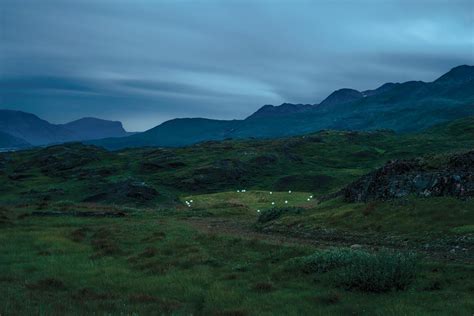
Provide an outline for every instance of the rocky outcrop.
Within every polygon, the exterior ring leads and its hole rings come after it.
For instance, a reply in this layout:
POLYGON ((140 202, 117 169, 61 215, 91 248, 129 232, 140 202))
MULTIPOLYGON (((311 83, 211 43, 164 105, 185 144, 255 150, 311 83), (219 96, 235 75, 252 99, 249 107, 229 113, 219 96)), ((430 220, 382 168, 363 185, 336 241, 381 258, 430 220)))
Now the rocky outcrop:
POLYGON ((364 176, 346 187, 337 194, 343 196, 346 201, 351 202, 364 202, 374 200, 387 200, 399 198, 410 195, 414 195, 427 197, 432 196, 452 196, 462 198, 474 197, 474 150, 467 153, 454 155, 439 161, 435 159, 430 160, 418 158, 419 159, 390 161, 384 166, 364 176))

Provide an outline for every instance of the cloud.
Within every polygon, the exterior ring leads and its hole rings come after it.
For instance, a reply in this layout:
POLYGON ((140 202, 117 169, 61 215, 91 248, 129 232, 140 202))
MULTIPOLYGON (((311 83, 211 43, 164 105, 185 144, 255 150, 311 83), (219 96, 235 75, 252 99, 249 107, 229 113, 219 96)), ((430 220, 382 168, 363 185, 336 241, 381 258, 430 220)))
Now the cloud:
POLYGON ((387 81, 432 80, 456 65, 474 63, 474 4, 470 1, 423 0, 419 1, 398 0, 328 1, 277 1, 259 0, 225 1, 209 0, 205 1, 87 0, 82 1, 50 0, 4 0, 2 4, 2 45, 0 49, 0 76, 3 93, 0 106, 33 111, 47 119, 62 121, 91 115, 122 120, 128 129, 139 130, 150 128, 168 118, 188 116, 219 118, 243 118, 264 104, 289 102, 302 103, 318 103, 334 90, 343 87, 362 89, 374 88, 387 81))

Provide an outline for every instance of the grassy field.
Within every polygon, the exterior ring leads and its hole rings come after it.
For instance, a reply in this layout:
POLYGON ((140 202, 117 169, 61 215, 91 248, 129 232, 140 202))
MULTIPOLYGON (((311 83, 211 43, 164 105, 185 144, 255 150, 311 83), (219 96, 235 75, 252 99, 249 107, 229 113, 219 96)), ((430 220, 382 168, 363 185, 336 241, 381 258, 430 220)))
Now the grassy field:
POLYGON ((71 144, 0 155, 0 315, 191 315, 473 315, 474 305, 474 200, 445 197, 429 198, 409 197, 399 200, 364 203, 347 203, 338 198, 320 202, 320 196, 336 190, 393 158, 409 158, 421 155, 434 162, 448 154, 474 148, 474 120, 467 119, 434 128, 421 134, 396 135, 387 131, 366 133, 327 131, 300 137, 276 140, 226 141, 173 149, 146 148, 109 152, 96 147, 71 144))
MULTIPOLYGON (((2 315, 39 314, 53 315, 102 313, 123 314, 163 314, 186 315, 190 313, 204 315, 283 315, 332 314, 421 315, 425 314, 468 315, 474 310, 472 298, 474 291, 474 267, 469 264, 435 261, 420 256, 415 279, 406 289, 377 293, 348 289, 337 282, 338 271, 308 272, 291 264, 294 259, 325 251, 307 244, 275 243, 262 238, 220 234, 201 231, 182 218, 192 217, 192 210, 177 210, 174 215, 150 211, 127 209, 128 217, 112 219, 83 219, 72 217, 21 217, 3 225, 0 237, 0 279, 1 287, 0 308, 2 315)), ((198 203, 209 203, 216 196, 204 197, 198 203)), ((26 210, 11 210, 20 216, 26 210)), ((251 215, 249 210, 241 215, 247 218, 251 215)), ((224 216, 236 216, 225 212, 224 216)))

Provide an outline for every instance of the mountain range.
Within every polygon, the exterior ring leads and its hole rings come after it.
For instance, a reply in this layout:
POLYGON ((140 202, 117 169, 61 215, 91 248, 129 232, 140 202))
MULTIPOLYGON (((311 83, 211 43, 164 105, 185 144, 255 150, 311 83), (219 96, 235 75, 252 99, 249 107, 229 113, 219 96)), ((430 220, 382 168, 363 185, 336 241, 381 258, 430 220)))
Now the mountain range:
POLYGON ((278 106, 265 105, 244 120, 219 120, 200 118, 184 118, 170 120, 144 132, 131 135, 124 130, 121 123, 93 118, 85 118, 65 124, 52 124, 32 114, 18 111, 0 110, 0 147, 18 147, 42 145, 75 141, 84 141, 113 150, 131 147, 153 146, 164 147, 184 146, 205 141, 248 138, 272 138, 304 134, 324 129, 365 130, 390 129, 396 132, 408 132, 422 130, 439 123, 474 115, 474 66, 463 65, 454 68, 433 82, 411 81, 400 83, 386 83, 376 89, 362 91, 346 88, 336 90, 318 104, 298 104, 284 103, 278 106))
POLYGON ((52 124, 32 114, 20 111, 6 110, 0 110, 0 148, 18 148, 76 141, 81 141, 112 137, 120 137, 129 135, 124 129, 121 122, 110 121, 94 118, 84 118, 65 124, 52 124))
POLYGON ((265 105, 244 120, 216 120, 199 118, 173 119, 142 133, 123 138, 103 139, 91 143, 111 149, 146 146, 184 146, 204 141, 219 140, 231 138, 272 138, 302 134, 325 129, 366 130, 389 129, 398 132, 419 131, 439 123, 474 115, 474 66, 463 65, 454 68, 433 82, 412 81, 401 83, 386 83, 373 90, 359 91, 347 88, 336 90, 319 104, 298 104, 284 103, 279 106, 265 105))

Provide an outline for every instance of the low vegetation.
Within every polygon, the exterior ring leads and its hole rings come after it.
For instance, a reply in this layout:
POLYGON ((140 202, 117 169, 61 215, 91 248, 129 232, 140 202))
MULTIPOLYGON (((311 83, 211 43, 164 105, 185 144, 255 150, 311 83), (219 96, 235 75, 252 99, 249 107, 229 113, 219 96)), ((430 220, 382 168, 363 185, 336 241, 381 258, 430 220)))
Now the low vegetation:
POLYGON ((374 253, 359 250, 343 249, 332 249, 325 251, 319 251, 311 255, 294 259, 290 262, 290 267, 296 268, 306 273, 323 273, 332 272, 331 277, 335 284, 350 290, 354 289, 366 292, 373 292, 378 293, 393 290, 406 290, 414 281, 419 271, 419 264, 417 256, 412 253, 402 253, 385 249, 374 253))
POLYGON ((70 144, 0 155, 0 315, 124 314, 203 315, 336 315, 359 314, 390 315, 470 315, 474 309, 472 297, 474 290, 474 199, 449 196, 425 197, 410 195, 397 199, 350 203, 332 194, 356 179, 395 158, 411 158, 421 155, 435 169, 455 152, 467 152, 474 147, 474 135, 469 127, 473 120, 464 120, 435 128, 422 134, 398 135, 387 132, 357 133, 328 131, 280 140, 226 141, 175 149, 155 149, 147 148, 109 152, 89 146, 70 144))

